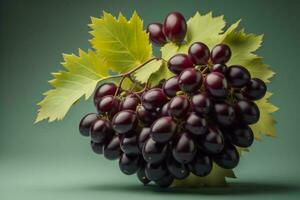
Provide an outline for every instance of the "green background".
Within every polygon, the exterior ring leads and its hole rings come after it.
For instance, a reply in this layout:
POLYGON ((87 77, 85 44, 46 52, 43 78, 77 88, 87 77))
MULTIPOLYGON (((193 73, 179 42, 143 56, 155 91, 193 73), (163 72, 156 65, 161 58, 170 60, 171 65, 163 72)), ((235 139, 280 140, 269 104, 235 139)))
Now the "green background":
POLYGON ((61 1, 29 1, 1 0, 0 7, 0 112, 0 200, 23 199, 74 199, 146 199, 235 199, 284 199, 299 199, 300 173, 299 139, 299 75, 300 71, 299 60, 300 39, 299 35, 300 1, 237 1, 230 0, 184 1, 102 1, 98 0, 80 1, 65 0, 61 1), (91 101, 82 102, 74 107, 63 121, 50 124, 43 122, 36 125, 33 124, 37 110, 36 103, 41 100, 43 92, 49 89, 47 82, 51 77, 50 73, 61 69, 62 53, 76 53, 79 47, 85 50, 89 48, 89 30, 90 16, 100 16, 103 10, 116 14, 120 11, 129 16, 136 9, 146 24, 150 22, 161 21, 168 12, 175 10, 182 12, 188 18, 198 11, 205 13, 212 10, 215 16, 223 14, 229 24, 241 18, 243 27, 249 32, 265 34, 264 45, 258 52, 265 57, 265 62, 271 65, 277 74, 268 88, 275 93, 271 101, 281 109, 274 115, 278 123, 277 127, 278 135, 276 139, 265 137, 263 141, 255 142, 250 153, 242 158, 239 166, 235 171, 239 179, 231 180, 231 187, 225 188, 189 190, 161 190, 154 187, 144 187, 139 184, 135 176, 125 176, 119 171, 117 162, 109 161, 91 152, 88 139, 81 137, 78 132, 78 123, 81 117, 94 109, 91 101))

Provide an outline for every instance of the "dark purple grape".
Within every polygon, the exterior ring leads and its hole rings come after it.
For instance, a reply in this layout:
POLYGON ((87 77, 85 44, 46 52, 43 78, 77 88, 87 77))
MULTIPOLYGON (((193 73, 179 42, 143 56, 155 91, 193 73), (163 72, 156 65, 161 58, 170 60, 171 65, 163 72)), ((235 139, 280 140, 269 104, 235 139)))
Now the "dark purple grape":
POLYGON ((224 103, 218 102, 214 104, 213 108, 215 116, 216 121, 222 126, 228 126, 233 124, 235 120, 235 111, 233 107, 227 103, 224 103))
POLYGON ((138 96, 135 94, 130 94, 130 95, 124 98, 120 103, 120 109, 119 109, 120 111, 125 110, 129 110, 136 111, 137 106, 140 104, 140 100, 138 96))
POLYGON ((165 164, 155 164, 147 163, 145 167, 145 173, 147 178, 152 181, 157 181, 161 179, 166 175, 167 175, 168 172, 165 164))
POLYGON ((150 129, 149 127, 146 127, 142 128, 142 129, 138 137, 138 145, 141 152, 145 143, 148 139, 150 136, 150 129))
POLYGON ((163 30, 167 38, 171 41, 175 43, 180 43, 184 40, 187 30, 187 26, 186 21, 182 14, 178 12, 170 12, 166 17, 164 21, 164 26, 163 24, 164 29, 165 30, 163 30))
POLYGON ((227 94, 227 86, 228 88, 227 82, 223 74, 216 72, 211 72, 213 73, 209 73, 205 78, 204 83, 205 89, 208 95, 215 98, 225 98, 227 94))
POLYGON ((150 125, 159 117, 159 113, 154 111, 150 111, 146 109, 141 105, 137 107, 137 113, 136 111, 139 121, 141 122, 145 125, 150 125))
POLYGON ((218 44, 212 49, 211 54, 211 59, 214 64, 223 64, 230 60, 231 55, 231 51, 229 46, 225 44, 218 44))
POLYGON ((99 113, 109 113, 107 114, 113 115, 119 111, 119 99, 111 95, 107 95, 109 96, 105 96, 100 99, 97 105, 97 109, 99 113))
POLYGON ((113 83, 105 83, 101 85, 96 89, 96 90, 94 94, 94 104, 97 105, 99 101, 102 97, 110 95, 114 96, 116 92, 118 87, 113 83))
POLYGON ((147 110, 154 111, 158 111, 167 101, 168 100, 167 97, 161 88, 154 88, 144 93, 142 97, 142 104, 147 110))
POLYGON ((245 88, 242 89, 242 95, 248 99, 254 101, 254 100, 258 100, 264 97, 266 93, 267 89, 266 85, 262 80, 257 78, 252 78, 245 88))
POLYGON ((224 138, 221 131, 216 127, 211 127, 213 126, 209 127, 207 132, 200 138, 199 139, 199 143, 201 148, 208 153, 214 154, 218 154, 219 153, 223 150, 224 146, 224 138))
POLYGON ((239 154, 237 150, 233 145, 229 144, 228 144, 224 147, 223 151, 218 154, 214 155, 213 154, 213 159, 216 164, 223 168, 228 169, 232 169, 238 165, 239 161, 239 154))
POLYGON ((104 119, 97 119, 93 125, 92 124, 91 131, 91 137, 92 141, 96 142, 97 143, 104 143, 112 137, 114 133, 110 123, 108 120, 104 119))
POLYGON ((175 122, 173 121, 171 117, 167 116, 166 117, 162 117, 156 120, 152 125, 150 131, 151 139, 152 137, 153 141, 160 143, 165 143, 169 141, 173 136, 176 132, 177 127, 175 122))
POLYGON ((231 143, 237 146, 246 148, 251 146, 254 140, 254 135, 252 130, 249 126, 245 125, 239 125, 241 126, 233 127, 232 127, 226 130, 226 135, 229 139, 231 143))
POLYGON ((167 41, 165 34, 163 32, 163 25, 159 23, 152 23, 147 26, 147 31, 149 34, 149 39, 150 39, 152 43, 156 44, 158 46, 163 46, 167 41))
POLYGON ((141 183, 143 183, 145 185, 149 183, 150 181, 146 176, 145 172, 145 168, 143 167, 139 169, 137 173, 137 176, 141 183))
POLYGON ((91 147, 94 153, 99 154, 103 154, 103 148, 104 144, 100 143, 96 143, 92 141, 91 142, 91 147))
POLYGON ((202 116, 203 116, 207 115, 210 111, 212 106, 212 104, 210 100, 207 96, 207 95, 203 93, 199 93, 192 96, 191 101, 192 108, 194 109, 196 113, 202 116))
POLYGON ((249 71, 245 68, 243 66, 237 65, 233 65, 229 67, 228 68, 226 71, 226 77, 229 85, 233 86, 231 87, 240 88, 246 86, 250 81, 251 77, 249 71))
POLYGON ((155 184, 159 186, 159 187, 166 188, 170 186, 170 184, 171 186, 174 180, 174 177, 171 175, 167 175, 165 176, 159 180, 154 182, 156 183, 155 184))
POLYGON ((131 156, 132 155, 136 155, 140 153, 138 141, 138 139, 136 135, 132 135, 134 136, 128 137, 123 136, 121 140, 120 147, 122 151, 126 154, 131 156))
POLYGON ((258 106, 253 102, 241 100, 242 101, 238 101, 236 105, 236 111, 237 117, 239 121, 240 122, 246 124, 254 124, 259 121, 260 113, 258 106))
POLYGON ((81 119, 81 120, 79 124, 79 130, 81 134, 81 135, 86 136, 90 136, 90 133, 91 127, 95 122, 96 121, 98 120, 98 115, 94 113, 90 113, 86 115, 81 119))
POLYGON ((197 91, 201 87, 203 79, 202 76, 201 72, 197 70, 194 68, 188 68, 181 72, 180 76, 179 74, 178 82, 181 89, 183 91, 188 93, 192 93, 197 91))
POLYGON ((173 176, 177 179, 181 180, 187 178, 189 175, 189 169, 185 166, 187 165, 182 164, 177 161, 171 156, 169 156, 168 160, 167 158, 167 163, 166 163, 168 170, 172 176, 173 176))
POLYGON ((189 164, 189 168, 191 169, 191 172, 197 176, 198 176, 202 177, 207 175, 211 172, 212 168, 213 167, 211 158, 207 155, 202 152, 198 151, 193 161, 189 164))
POLYGON ((177 54, 175 55, 169 59, 168 63, 168 67, 170 71, 176 74, 180 74, 183 70, 190 68, 193 68, 194 66, 191 60, 188 55, 184 54, 177 54))
POLYGON ((119 167, 122 172, 127 175, 131 175, 135 173, 139 170, 140 166, 140 160, 138 156, 129 156, 124 153, 123 153, 120 158, 119 161, 119 167))
POLYGON ((113 117, 112 124, 114 130, 118 133, 122 134, 133 130, 135 129, 138 123, 138 120, 136 115, 134 111, 128 110, 124 110, 119 112, 113 117))
POLYGON ((168 145, 162 144, 156 142, 151 138, 149 138, 145 143, 143 147, 142 152, 144 158, 146 162, 154 164, 162 162, 166 157, 168 152, 168 145))
POLYGON ((210 51, 208 47, 203 43, 199 42, 194 42, 189 48, 188 53, 192 61, 195 65, 203 65, 207 64, 210 57, 210 51))
POLYGON ((196 144, 195 144, 193 139, 189 133, 184 132, 176 138, 176 141, 174 141, 174 145, 172 150, 172 154, 173 156, 179 163, 186 164, 193 160, 194 157, 196 153, 196 144))
POLYGON ((225 75, 227 68, 228 67, 224 64, 214 64, 211 69, 211 72, 218 72, 225 75))
POLYGON ((185 96, 176 96, 172 98, 169 103, 168 110, 169 115, 173 117, 174 118, 179 118, 177 119, 184 118, 186 116, 190 108, 190 104, 189 99, 185 96))
POLYGON ((120 140, 118 136, 115 136, 104 146, 103 151, 104 157, 110 160, 113 160, 118 159, 121 153, 120 144, 120 140))
POLYGON ((168 110, 169 104, 169 102, 165 104, 162 108, 160 114, 161 117, 168 116, 169 116, 168 110))
POLYGON ((185 124, 185 129, 192 134, 196 135, 196 136, 205 134, 207 131, 207 122, 205 118, 200 117, 194 113, 191 113, 188 117, 185 124))
POLYGON ((169 97, 171 97, 169 98, 175 97, 177 92, 181 90, 180 89, 178 82, 178 78, 179 77, 175 76, 165 81, 165 83, 163 85, 163 89, 165 94, 169 97))

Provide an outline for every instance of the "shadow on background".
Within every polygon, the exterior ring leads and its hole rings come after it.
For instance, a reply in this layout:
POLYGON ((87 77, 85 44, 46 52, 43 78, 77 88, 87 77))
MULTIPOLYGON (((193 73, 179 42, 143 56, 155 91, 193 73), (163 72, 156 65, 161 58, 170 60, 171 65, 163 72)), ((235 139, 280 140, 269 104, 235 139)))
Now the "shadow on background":
POLYGON ((194 188, 188 189, 190 188, 159 188, 153 185, 144 186, 136 184, 120 184, 114 183, 102 185, 91 185, 93 184, 73 187, 66 188, 66 187, 60 189, 65 190, 79 190, 87 192, 90 191, 113 192, 117 192, 152 193, 164 193, 170 195, 213 195, 246 195, 269 194, 281 194, 295 192, 300 190, 299 186, 290 184, 270 183, 252 183, 241 182, 237 183, 232 183, 228 186, 224 187, 217 187, 211 188, 213 187, 194 188))

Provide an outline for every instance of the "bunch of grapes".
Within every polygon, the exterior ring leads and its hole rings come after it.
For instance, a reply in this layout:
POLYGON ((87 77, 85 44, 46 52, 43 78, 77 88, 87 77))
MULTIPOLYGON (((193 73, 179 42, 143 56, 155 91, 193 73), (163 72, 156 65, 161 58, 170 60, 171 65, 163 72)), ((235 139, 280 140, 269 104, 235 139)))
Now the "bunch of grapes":
MULTIPOLYGON (((217 44, 211 51, 204 43, 196 42, 189 47, 188 54, 176 54, 168 60, 168 68, 175 75, 152 88, 147 88, 143 92, 125 91, 120 86, 113 83, 105 83, 98 87, 94 95, 94 103, 97 109, 97 113, 88 114, 81 120, 79 128, 82 135, 91 137, 91 147, 96 154, 103 154, 105 158, 112 160, 119 159, 120 170, 127 175, 137 174, 138 178, 143 184, 147 184, 151 181, 162 187, 168 187, 176 179, 183 180, 191 173, 201 177, 206 176, 211 172, 213 162, 225 169, 231 169, 237 166, 239 161, 239 154, 236 147, 248 147, 253 143, 254 135, 249 125, 256 123, 260 116, 260 111, 254 101, 261 99, 266 93, 266 85, 262 80, 251 77, 247 69, 239 65, 225 66, 231 56, 230 47, 225 44, 217 44)), ((162 46, 169 40, 176 43, 181 43, 185 37, 187 26, 183 16, 179 13, 173 12, 166 17, 164 25, 156 23, 148 25, 148 29, 151 41, 162 46)))

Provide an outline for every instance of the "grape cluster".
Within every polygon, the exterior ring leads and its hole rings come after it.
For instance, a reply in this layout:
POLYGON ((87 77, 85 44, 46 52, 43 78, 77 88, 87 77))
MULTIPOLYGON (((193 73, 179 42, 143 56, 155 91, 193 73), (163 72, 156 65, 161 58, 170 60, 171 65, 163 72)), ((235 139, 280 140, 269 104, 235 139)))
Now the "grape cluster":
MULTIPOLYGON (((145 185, 151 181, 162 187, 167 187, 172 184, 174 179, 185 179, 192 173, 200 177, 208 175, 211 171, 213 162, 225 169, 231 169, 237 166, 239 161, 239 154, 236 147, 249 147, 252 143, 254 138, 253 133, 249 125, 254 124, 259 120, 260 112, 254 101, 261 99, 266 93, 266 85, 262 80, 251 77, 249 72, 245 67, 238 65, 225 66, 231 56, 230 47, 225 44, 217 44, 211 51, 204 43, 196 42, 189 47, 188 54, 176 54, 168 60, 168 68, 175 75, 167 80, 163 80, 161 84, 152 88, 148 88, 141 93, 130 91, 124 91, 118 86, 113 83, 105 83, 98 87, 94 95, 94 102, 98 113, 90 113, 81 120, 79 128, 82 135, 91 137, 91 147, 95 153, 102 154, 109 160, 119 159, 120 170, 127 175, 137 174, 138 179, 145 185)), ((186 32, 186 22, 180 13, 172 13, 167 16, 164 25, 154 24, 149 26, 151 40, 157 43, 166 42, 166 37, 174 42, 182 41, 186 32), (157 26, 157 30, 150 27, 157 26)))

